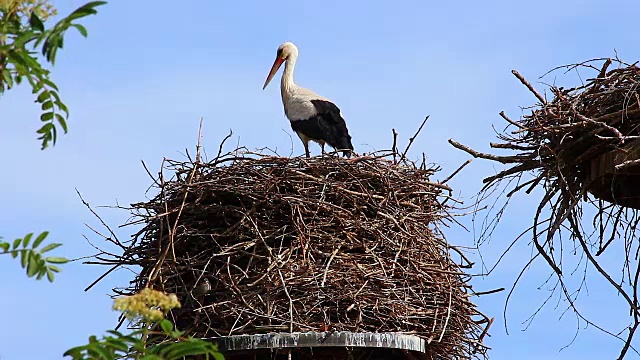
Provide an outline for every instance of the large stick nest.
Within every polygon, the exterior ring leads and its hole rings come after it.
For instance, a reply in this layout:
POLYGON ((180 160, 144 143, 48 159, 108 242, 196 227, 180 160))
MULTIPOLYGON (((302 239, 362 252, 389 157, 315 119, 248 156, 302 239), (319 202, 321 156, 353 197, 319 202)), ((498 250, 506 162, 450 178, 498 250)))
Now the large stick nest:
POLYGON ((549 86, 554 98, 550 102, 534 89, 532 85, 516 71, 512 72, 539 100, 529 115, 525 115, 518 121, 511 120, 502 112, 501 116, 509 123, 511 131, 498 134, 503 143, 491 144, 493 148, 507 149, 518 152, 512 156, 496 156, 478 153, 456 143, 452 144, 474 155, 509 164, 515 164, 511 168, 484 180, 488 185, 508 176, 534 170, 538 176, 521 187, 531 189, 544 180, 549 189, 565 188, 574 199, 582 198, 588 190, 597 198, 632 208, 640 208, 640 190, 636 185, 640 178, 638 143, 640 136, 640 68, 617 60, 621 67, 607 71, 613 61, 607 58, 601 68, 594 68, 592 61, 568 67, 572 69, 587 68, 596 70, 596 77, 588 80, 584 85, 567 89, 555 86, 549 86))
POLYGON ((133 205, 137 222, 145 225, 122 256, 106 263, 140 266, 141 270, 130 287, 118 291, 122 294, 134 293, 145 285, 177 294, 183 306, 171 314, 178 327, 195 336, 206 338, 239 334, 303 331, 399 332, 416 334, 429 342, 430 358, 457 359, 484 355, 487 348, 481 343, 490 322, 469 300, 472 291, 462 267, 470 267, 462 252, 447 243, 439 227, 452 221, 450 204, 454 203, 447 185, 429 181, 437 169, 389 160, 383 156, 370 156, 353 161, 328 157, 305 159, 232 152, 207 163, 164 161, 163 170, 173 173, 172 180, 157 179, 159 194, 149 201, 133 205), (457 263, 449 256, 452 250, 461 257, 462 264, 457 263))
MULTIPOLYGON (((594 267, 629 306, 632 320, 619 358, 623 358, 630 347, 633 334, 640 324, 640 303, 637 295, 640 267, 635 259, 638 243, 635 233, 640 219, 637 212, 640 207, 640 98, 640 68, 617 59, 595 59, 578 64, 560 67, 553 70, 565 69, 569 72, 578 71, 583 79, 586 71, 593 75, 579 86, 566 89, 550 84, 549 90, 553 96, 551 100, 540 94, 524 77, 514 70, 513 74, 524 84, 539 101, 528 113, 515 122, 502 112, 501 116, 508 124, 504 131, 498 134, 501 143, 491 143, 491 147, 511 151, 511 155, 497 155, 478 152, 450 139, 452 145, 474 156, 506 164, 508 168, 484 180, 483 192, 491 192, 506 183, 502 193, 508 198, 522 190, 528 194, 537 189, 543 190, 531 229, 536 252, 549 264, 559 281, 552 290, 561 289, 569 305, 580 320, 592 323, 573 305, 583 285, 574 292, 568 289, 564 280, 567 255, 561 252, 567 248, 580 258, 579 263, 594 267), (627 258, 619 263, 623 276, 613 274, 596 260, 615 240, 621 238, 620 248, 627 258), (569 242, 562 246, 560 234, 566 228, 569 242), (594 215, 592 221, 583 218, 585 211, 594 215), (611 64, 618 64, 617 68, 609 70, 611 64)), ((485 234, 490 235, 500 216, 490 215, 485 234)), ((520 275, 528 268, 532 259, 524 267, 520 275)), ((614 329, 610 334, 622 332, 614 329)))

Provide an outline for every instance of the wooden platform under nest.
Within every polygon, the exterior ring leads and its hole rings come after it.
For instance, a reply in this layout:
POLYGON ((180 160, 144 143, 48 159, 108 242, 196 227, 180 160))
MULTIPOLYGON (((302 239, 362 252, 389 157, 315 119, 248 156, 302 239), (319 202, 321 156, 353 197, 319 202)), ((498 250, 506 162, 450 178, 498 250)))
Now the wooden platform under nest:
POLYGON ((589 192, 598 198, 609 202, 615 204, 629 208, 640 209, 640 142, 634 141, 627 145, 618 149, 605 153, 591 161, 589 175, 585 181, 585 185, 589 192))
POLYGON ((275 334, 238 335, 211 339, 217 342, 228 360, 237 360, 249 358, 257 360, 291 359, 304 360, 318 359, 339 360, 364 359, 373 360, 403 360, 407 359, 416 360, 433 360, 428 351, 425 340, 417 336, 398 333, 361 333, 339 332, 308 332, 307 333, 275 334))

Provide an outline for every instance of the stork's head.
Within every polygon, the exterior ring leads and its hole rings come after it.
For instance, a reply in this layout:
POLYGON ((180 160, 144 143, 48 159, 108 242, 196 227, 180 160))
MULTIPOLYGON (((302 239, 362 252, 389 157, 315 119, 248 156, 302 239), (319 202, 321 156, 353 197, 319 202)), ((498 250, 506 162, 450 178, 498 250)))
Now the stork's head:
POLYGON ((298 54, 298 49, 292 42, 286 42, 278 47, 276 58, 273 64, 269 74, 264 84, 263 89, 265 89, 280 67, 285 61, 290 59, 297 58, 298 54))

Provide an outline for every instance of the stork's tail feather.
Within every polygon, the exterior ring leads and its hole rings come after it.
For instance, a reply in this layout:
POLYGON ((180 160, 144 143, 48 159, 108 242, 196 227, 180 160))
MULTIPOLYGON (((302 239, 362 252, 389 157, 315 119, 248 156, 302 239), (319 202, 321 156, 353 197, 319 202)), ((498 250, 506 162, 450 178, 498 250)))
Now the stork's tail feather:
POLYGON ((354 148, 351 141, 351 136, 347 135, 347 136, 342 137, 339 146, 337 148, 342 151, 343 156, 350 158, 353 153, 354 148))
POLYGON ((341 148, 343 156, 344 156, 347 158, 351 158, 352 155, 354 155, 354 148, 352 144, 350 139, 349 138, 346 142, 347 146, 341 148))

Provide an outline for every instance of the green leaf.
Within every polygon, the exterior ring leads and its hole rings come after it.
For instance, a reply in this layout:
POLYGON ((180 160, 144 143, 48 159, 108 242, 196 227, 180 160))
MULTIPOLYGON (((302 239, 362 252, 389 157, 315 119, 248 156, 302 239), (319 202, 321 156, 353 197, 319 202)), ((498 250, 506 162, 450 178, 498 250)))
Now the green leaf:
POLYGON ((183 331, 180 331, 176 330, 176 331, 171 332, 171 336, 175 338, 178 338, 182 336, 187 332, 183 331))
POLYGON ((167 319, 162 319, 159 324, 164 333, 167 334, 171 333, 173 329, 173 323, 167 319))
POLYGON ((2 249, 5 253, 9 251, 10 247, 10 244, 6 242, 0 242, 0 249, 2 249))
POLYGON ((67 106, 63 103, 60 101, 56 101, 55 103, 61 111, 65 112, 65 113, 67 117, 69 116, 69 112, 67 106))
POLYGON ((72 26, 76 28, 80 33, 83 37, 87 37, 88 35, 87 31, 85 27, 79 24, 72 24, 72 26))
POLYGON ((42 78, 41 80, 44 84, 53 89, 56 91, 60 91, 59 90, 57 86, 57 85, 50 80, 46 78, 42 78))
POLYGON ((42 103, 49 98, 50 98, 50 94, 48 90, 45 90, 39 94, 37 98, 37 102, 42 103))
POLYGON ((49 269, 47 269, 46 272, 47 278, 49 282, 53 282, 54 280, 54 272, 49 269))
POLYGON ((190 341, 186 341, 184 342, 179 342, 171 344, 170 349, 166 354, 165 357, 169 359, 179 359, 187 356, 191 356, 205 354, 209 353, 209 350, 202 344, 190 341))
POLYGON ((18 85, 22 83, 22 76, 18 75, 15 75, 14 81, 15 79, 16 84, 18 84, 18 85))
POLYGON ((35 11, 32 11, 29 21, 29 23, 32 29, 42 32, 44 31, 44 25, 42 21, 40 20, 35 11))
POLYGON ((13 87, 13 81, 10 70, 8 69, 4 69, 2 74, 4 81, 9 89, 13 87))
POLYGON ((57 243, 52 243, 46 246, 41 249, 40 248, 40 253, 44 253, 54 249, 62 245, 63 244, 57 243))
POLYGON ((55 115, 60 125, 63 129, 66 134, 68 130, 67 124, 63 116, 57 113, 55 115))
POLYGON ((41 255, 38 251, 30 250, 29 250, 31 253, 34 258, 35 256, 35 260, 42 266, 45 266, 45 263, 43 259, 42 258, 42 253, 41 255))
POLYGON ((27 268, 29 258, 28 260, 29 255, 31 252, 31 250, 20 250, 20 257, 21 265, 23 268, 27 268))
POLYGON ((33 251, 29 251, 28 258, 27 271, 27 275, 28 277, 32 277, 36 275, 40 269, 37 259, 33 251))
POLYGON ((47 110, 52 108, 53 106, 53 102, 49 100, 42 104, 42 105, 41 109, 43 110, 47 110))
POLYGON ((61 100, 59 96, 56 91, 52 91, 51 90, 50 95, 54 97, 56 102, 60 102, 61 100))
MULTIPOLYGON (((107 333, 114 335, 120 339, 120 340, 125 341, 131 344, 136 344, 140 342, 140 339, 134 337, 130 335, 125 335, 117 331, 113 330, 108 330, 107 333)), ((131 334, 136 334, 139 332, 135 332, 131 334)))
POLYGON ((106 4, 106 1, 95 1, 84 4, 80 7, 74 11, 66 18, 62 21, 68 21, 79 18, 94 14, 97 14, 97 10, 94 9, 95 7, 106 4))
POLYGON ((21 243, 22 241, 22 239, 18 239, 14 240, 12 248, 14 250, 16 250, 21 243))
POLYGON ((16 38, 14 38, 12 46, 18 48, 24 48, 25 44, 37 38, 37 36, 34 32, 29 30, 25 28, 23 28, 23 32, 19 34, 16 38))
POLYGON ((51 142, 52 137, 51 133, 46 133, 48 134, 44 134, 37 139, 42 140, 41 149, 41 150, 45 150, 49 145, 50 140, 51 142))
POLYGON ((14 50, 13 50, 8 53, 8 60, 14 63, 19 64, 23 66, 28 67, 28 65, 26 61, 14 50))
POLYGON ((78 346, 67 350, 63 355, 64 356, 70 356, 74 358, 75 359, 76 357, 82 359, 83 359, 82 352, 87 349, 88 346, 84 345, 85 346, 78 346))
POLYGON ((43 134, 47 134, 51 132, 54 127, 55 126, 51 123, 46 123, 48 124, 44 124, 38 131, 37 129, 37 133, 43 134))
POLYGON ((43 46, 43 54, 50 63, 55 65, 55 59, 57 52, 58 48, 62 48, 64 43, 63 39, 62 34, 52 34, 45 42, 43 46))
POLYGON ((49 233, 50 232, 47 231, 43 232, 37 237, 32 246, 34 249, 38 247, 45 239, 48 235, 49 233))
POLYGON ((52 271, 56 273, 58 273, 62 270, 60 268, 54 265, 48 265, 47 268, 52 271))
POLYGON ((55 30, 58 25, 57 23, 52 29, 44 33, 39 35, 36 39, 36 41, 33 46, 34 49, 39 47, 41 43, 47 39, 49 33, 55 30))
POLYGON ((27 248, 33 235, 33 233, 29 233, 24 237, 22 241, 23 245, 23 248, 27 248))
POLYGON ((40 118, 41 118, 41 121, 48 121, 52 120, 54 116, 54 112, 45 112, 47 113, 43 113, 40 118))
POLYGON ((122 352, 126 352, 129 350, 129 346, 123 341, 117 338, 109 337, 105 339, 105 342, 115 349, 122 352))
POLYGON ((46 257, 44 260, 48 263, 59 264, 63 264, 68 262, 70 261, 66 258, 62 257, 46 257))
POLYGON ((96 341, 95 340, 94 345, 95 346, 90 346, 88 350, 95 353, 102 359, 106 360, 110 360, 115 359, 115 358, 112 353, 112 352, 104 348, 96 341))
POLYGON ((41 280, 47 272, 47 270, 46 266, 41 266, 38 271, 38 276, 37 274, 36 280, 41 280))
POLYGON ((51 129, 52 141, 54 145, 55 145, 57 138, 57 129, 54 125, 51 129))
MULTIPOLYGON (((43 87, 43 83, 40 81, 36 81, 35 84, 31 77, 28 77, 29 80, 32 85, 32 93, 38 93, 43 87)), ((30 73, 27 75, 31 75, 30 73)))
POLYGON ((16 52, 16 55, 20 57, 26 65, 26 67, 32 68, 31 69, 36 75, 41 74, 45 74, 48 72, 45 70, 43 70, 39 62, 32 56, 31 56, 29 52, 24 50, 23 50, 16 52))

